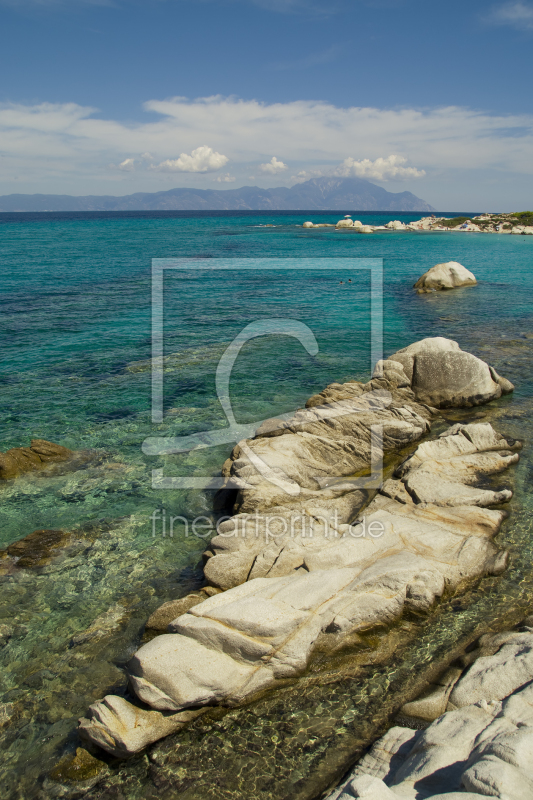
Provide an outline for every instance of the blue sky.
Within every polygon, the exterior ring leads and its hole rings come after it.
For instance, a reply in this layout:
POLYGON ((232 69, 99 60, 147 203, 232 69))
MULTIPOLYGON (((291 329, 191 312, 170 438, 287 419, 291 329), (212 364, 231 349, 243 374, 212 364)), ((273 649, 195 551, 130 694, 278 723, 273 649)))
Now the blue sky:
POLYGON ((263 186, 288 185, 321 174, 360 175, 398 192, 408 189, 439 208, 502 209, 532 207, 533 117, 531 82, 533 42, 533 2, 449 2, 441 4, 407 0, 165 0, 0 0, 0 193, 22 192, 123 194, 185 186, 226 189, 252 183, 263 186))

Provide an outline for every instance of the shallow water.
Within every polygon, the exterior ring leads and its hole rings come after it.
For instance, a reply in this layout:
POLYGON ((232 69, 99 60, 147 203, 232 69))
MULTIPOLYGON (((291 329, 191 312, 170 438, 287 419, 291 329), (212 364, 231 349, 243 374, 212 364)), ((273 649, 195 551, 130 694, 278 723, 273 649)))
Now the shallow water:
MULTIPOLYGON (((35 797, 44 777, 63 752, 76 746, 75 723, 90 702, 125 686, 121 667, 137 647, 146 617, 161 602, 184 594, 202 580, 199 559, 205 543, 176 526, 174 538, 153 537, 149 514, 161 507, 189 519, 211 513, 212 493, 190 490, 163 492, 151 488, 151 469, 163 467, 168 475, 216 475, 232 444, 160 458, 144 456, 140 446, 147 435, 178 436, 228 425, 216 396, 214 376, 220 354, 245 325, 257 319, 288 318, 305 322, 318 338, 319 354, 310 357, 296 340, 274 336, 249 342, 243 349, 232 376, 231 395, 238 422, 250 422, 293 410, 329 382, 369 376, 369 280, 363 272, 351 272, 342 261, 335 272, 182 273, 171 276, 165 285, 165 355, 180 354, 165 363, 164 423, 150 423, 150 373, 141 362, 150 357, 150 262, 153 257, 239 258, 360 256, 385 259, 384 336, 386 354, 427 335, 445 335, 485 359, 518 386, 515 394, 481 410, 506 434, 527 440, 521 461, 514 471, 512 513, 499 538, 512 551, 510 570, 499 579, 488 579, 465 599, 441 604, 429 621, 412 622, 399 634, 395 653, 379 656, 381 666, 358 663, 378 658, 377 642, 370 642, 367 655, 347 657, 340 675, 317 687, 320 664, 297 686, 216 721, 198 721, 186 732, 154 748, 152 753, 113 770, 109 792, 116 783, 126 797, 314 797, 348 766, 359 744, 368 740, 397 705, 399 694, 434 660, 486 622, 516 609, 518 616, 533 597, 531 518, 531 361, 533 302, 533 237, 448 233, 363 235, 297 228, 309 215, 152 216, 107 218, 99 216, 0 217, 0 259, 3 275, 0 315, 2 335, 0 449, 23 445, 38 436, 93 453, 83 470, 23 477, 0 488, 0 548, 41 527, 72 530, 70 545, 50 565, 34 570, 15 570, 0 578, 1 693, 0 720, 4 757, 0 770, 4 797, 35 797), (417 296, 410 287, 417 277, 436 262, 458 260, 478 276, 479 286, 446 294, 417 296)), ((314 221, 335 221, 336 216, 314 215, 314 221)), ((374 224, 389 219, 365 215, 374 224)), ((43 796, 54 794, 47 782, 43 796)))

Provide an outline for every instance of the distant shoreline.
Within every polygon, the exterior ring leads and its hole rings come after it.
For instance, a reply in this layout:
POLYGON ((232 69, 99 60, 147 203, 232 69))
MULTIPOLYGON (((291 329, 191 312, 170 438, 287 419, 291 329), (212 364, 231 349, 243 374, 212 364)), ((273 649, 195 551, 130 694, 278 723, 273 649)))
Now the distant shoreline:
MULTIPOLYGON (((411 217, 421 213, 420 211, 400 211, 380 210, 372 211, 366 210, 360 211, 348 208, 344 210, 319 210, 315 209, 299 210, 232 210, 210 209, 186 210, 127 210, 105 211, 98 210, 92 211, 0 211, 0 222, 58 219, 65 220, 71 219, 140 218, 178 218, 221 217, 300 216, 330 216, 338 218, 339 214, 350 214, 360 216, 390 216, 392 212, 397 217, 411 217)), ((446 216, 450 218, 462 216, 472 216, 481 212, 469 212, 441 211, 435 213, 439 216, 446 216)))
POLYGON ((319 228, 334 228, 335 232, 342 232, 368 234, 380 231, 389 232, 442 232, 486 233, 524 235, 533 235, 533 211, 471 215, 438 216, 434 214, 406 223, 399 220, 391 220, 383 225, 372 225, 364 224, 359 220, 354 220, 348 214, 334 224, 321 222, 315 223, 309 220, 303 223, 302 228, 307 230, 319 228))

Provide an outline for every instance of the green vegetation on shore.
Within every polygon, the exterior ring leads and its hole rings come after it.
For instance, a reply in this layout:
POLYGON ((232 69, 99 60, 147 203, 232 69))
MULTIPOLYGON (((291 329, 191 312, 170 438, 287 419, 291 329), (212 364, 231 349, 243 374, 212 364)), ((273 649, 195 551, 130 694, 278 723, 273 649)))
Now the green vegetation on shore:
POLYGON ((521 211, 523 212, 497 213, 492 214, 487 213, 472 217, 460 216, 446 219, 440 218, 436 220, 435 225, 441 228, 455 229, 466 223, 477 226, 478 229, 485 232, 494 232, 498 229, 510 232, 514 227, 533 227, 533 211, 521 211))
POLYGON ((519 224, 526 226, 533 226, 533 211, 524 211, 522 212, 516 212, 510 215, 515 218, 517 218, 519 224))
POLYGON ((438 222, 440 225, 445 227, 452 228, 457 227, 462 224, 466 222, 470 222, 472 218, 462 216, 460 217, 456 217, 449 219, 444 219, 438 222))

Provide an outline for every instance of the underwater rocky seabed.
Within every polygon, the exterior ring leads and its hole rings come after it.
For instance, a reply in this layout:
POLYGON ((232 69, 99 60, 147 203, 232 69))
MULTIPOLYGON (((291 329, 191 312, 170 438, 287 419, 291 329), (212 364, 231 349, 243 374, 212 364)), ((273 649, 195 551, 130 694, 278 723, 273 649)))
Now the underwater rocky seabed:
MULTIPOLYGON (((531 516, 531 360, 530 315, 524 311, 517 319, 498 319, 498 299, 485 319, 469 325, 467 295, 478 287, 451 297, 397 295, 397 301, 423 312, 407 338, 403 330, 401 345, 425 336, 440 335, 458 339, 462 347, 492 364, 518 387, 514 395, 475 410, 444 413, 442 426, 459 419, 491 421, 502 434, 526 440, 520 463, 497 481, 499 486, 512 484, 515 494, 497 543, 511 551, 511 566, 501 578, 486 578, 464 595, 442 600, 427 618, 405 618, 389 632, 379 629, 366 636, 367 647, 322 661, 318 656, 304 678, 243 708, 213 710, 180 733, 154 745, 146 753, 120 763, 94 751, 104 764, 103 779, 91 790, 70 789, 65 796, 100 798, 243 798, 315 798, 336 782, 387 725, 430 673, 452 660, 452 649, 463 646, 488 629, 506 629, 530 612, 533 595, 531 516)), ((39 527, 62 527, 74 531, 69 547, 47 566, 0 576, 0 660, 3 684, 0 711, 3 759, 0 768, 2 795, 7 798, 51 797, 65 794, 60 784, 46 777, 65 753, 73 753, 77 745, 76 723, 89 704, 109 693, 122 693, 126 684, 120 668, 140 645, 144 621, 161 602, 187 593, 203 581, 199 561, 205 542, 194 538, 152 539, 146 517, 155 507, 146 463, 138 446, 149 428, 148 412, 120 416, 119 408, 115 417, 99 420, 76 440, 59 438, 60 413, 48 428, 37 432, 77 449, 98 445, 95 458, 80 472, 22 478, 1 488, 2 526, 9 542, 39 527), (20 508, 28 511, 27 530, 16 533, 9 520, 20 520, 20 508)), ((225 424, 215 402, 179 407, 180 422, 173 424, 173 432, 197 429, 225 424)), ((192 472, 222 464, 231 447, 196 452, 178 460, 192 472)), ((190 516, 210 512, 211 497, 195 491, 164 504, 190 516)), ((107 380, 108 391, 132 378, 124 366, 107 380)), ((365 376, 349 372, 347 361, 329 380, 365 376)), ((220 350, 213 354, 189 353, 193 362, 205 357, 211 367, 220 350)), ((398 348, 393 335, 387 344, 387 353, 398 348)), ((304 388, 302 401, 320 387, 304 388)), ((9 445, 26 444, 19 435, 9 445)), ((130 356, 128 364, 142 359, 130 356)), ((66 384, 63 376, 56 391, 66 384)))
MULTIPOLYGON (((83 795, 92 798, 221 797, 316 798, 343 774, 371 742, 389 725, 402 704, 416 694, 424 681, 451 661, 459 651, 488 629, 499 630, 514 625, 531 610, 533 594, 531 520, 524 498, 531 480, 529 402, 519 387, 528 383, 533 336, 506 337, 490 346, 480 330, 476 353, 517 382, 517 393, 478 409, 443 412, 443 422, 434 424, 433 432, 456 420, 488 420, 508 436, 527 439, 520 463, 508 475, 496 477, 497 486, 512 485, 516 492, 510 506, 512 514, 497 538, 499 546, 511 550, 511 566, 501 578, 485 578, 467 593, 441 601, 427 618, 405 617, 389 631, 380 628, 365 635, 367 646, 324 658, 317 657, 305 677, 241 709, 214 709, 182 731, 149 748, 146 753, 123 762, 114 761, 96 750, 92 751, 107 764, 102 781, 83 795)), ((19 700, 21 717, 4 731, 11 736, 29 734, 25 747, 36 754, 16 780, 15 796, 25 797, 33 795, 37 770, 43 778, 43 760, 57 761, 66 735, 70 751, 78 744, 73 729, 74 717, 84 712, 87 704, 107 693, 121 693, 125 687, 119 665, 127 660, 139 642, 139 633, 153 598, 170 589, 170 597, 178 594, 161 578, 161 586, 145 585, 143 571, 135 568, 135 555, 122 538, 133 522, 125 520, 112 530, 85 530, 86 540, 71 546, 84 549, 83 576, 75 552, 56 565, 57 604, 76 605, 76 580, 94 581, 105 561, 110 596, 127 582, 129 590, 122 602, 112 604, 109 611, 65 652, 65 646, 79 626, 79 621, 49 640, 48 659, 39 652, 42 630, 37 636, 35 656, 41 660, 41 669, 28 678, 25 704, 19 700), (34 749, 43 736, 38 753, 34 749)), ((201 573, 181 575, 181 595, 201 581, 201 573)), ((41 797, 55 796, 58 784, 46 778, 41 797)), ((202 548, 191 548, 191 567, 202 548)), ((29 611, 34 625, 37 611, 34 605, 29 611)), ((81 796, 75 789, 65 796, 81 796)), ((20 738, 15 749, 20 753, 20 738)))

